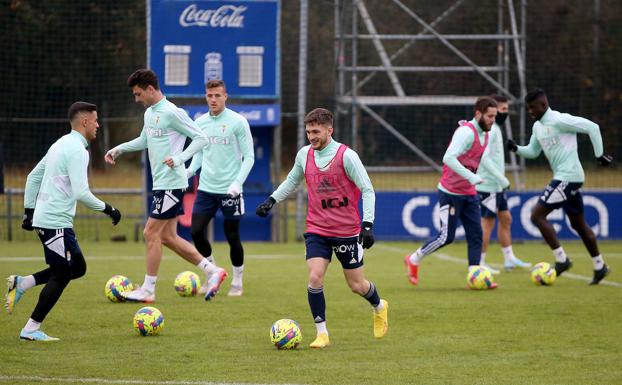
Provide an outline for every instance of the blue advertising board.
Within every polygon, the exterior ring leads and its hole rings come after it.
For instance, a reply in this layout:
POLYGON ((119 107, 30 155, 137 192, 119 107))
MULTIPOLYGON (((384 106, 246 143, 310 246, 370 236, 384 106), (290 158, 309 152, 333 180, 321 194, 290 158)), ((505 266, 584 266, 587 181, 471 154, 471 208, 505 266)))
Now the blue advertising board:
MULTIPOLYGON (((376 192, 376 217, 374 227, 374 232, 378 239, 393 240, 425 240, 435 235, 439 229, 439 215, 438 196, 436 192, 411 193, 399 192, 376 192)), ((583 191, 586 220, 598 238, 603 239, 622 239, 622 216, 609 215, 618 212, 622 212, 622 192, 583 191)), ((542 238, 538 229, 530 222, 530 214, 540 195, 541 191, 522 193, 508 193, 508 205, 513 217, 512 228, 512 239, 533 240, 542 238)), ((568 217, 560 209, 554 211, 548 216, 548 220, 552 223, 560 239, 579 239, 578 235, 571 228, 568 217)), ((464 227, 459 226, 456 233, 456 239, 464 239, 464 227)), ((493 239, 497 232, 493 231, 493 239)))
POLYGON ((279 80, 280 41, 279 36, 280 0, 147 0, 147 61, 149 66, 158 76, 162 90, 168 97, 203 97, 206 80, 221 79, 225 81, 229 96, 233 98, 278 98, 280 89, 279 80))

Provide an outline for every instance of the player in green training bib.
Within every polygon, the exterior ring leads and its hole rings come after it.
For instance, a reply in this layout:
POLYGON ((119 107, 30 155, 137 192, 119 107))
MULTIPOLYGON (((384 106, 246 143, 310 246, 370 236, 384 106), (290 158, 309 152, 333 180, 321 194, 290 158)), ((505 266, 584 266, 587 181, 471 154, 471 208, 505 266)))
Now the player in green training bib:
POLYGON ((29 174, 27 178, 24 199, 25 213, 22 225, 23 230, 31 231, 35 230, 43 246, 45 260, 49 267, 41 271, 26 276, 12 275, 7 278, 8 291, 5 306, 8 312, 12 313, 16 305, 27 290, 37 285, 45 284, 30 318, 20 333, 20 339, 27 341, 55 341, 59 338, 50 337, 40 329, 41 324, 54 306, 71 280, 82 277, 86 271, 86 263, 73 229, 73 221, 78 200, 90 209, 103 212, 111 217, 114 226, 121 220, 121 212, 94 196, 89 189, 88 178, 89 153, 86 148, 91 140, 95 139, 99 125, 96 105, 84 102, 74 102, 68 110, 68 116, 72 130, 54 143, 43 158, 29 174))
POLYGON ((219 268, 202 256, 195 247, 177 234, 177 215, 183 212, 182 204, 184 192, 188 185, 183 163, 204 147, 207 143, 206 137, 184 110, 167 100, 160 89, 157 77, 153 71, 146 69, 139 69, 129 76, 127 84, 131 89, 137 103, 141 103, 147 108, 144 114, 144 124, 140 136, 133 140, 119 145, 108 151, 105 156, 106 162, 113 164, 122 153, 147 149, 148 153, 153 181, 153 198, 148 219, 143 233, 146 244, 147 270, 143 284, 138 289, 121 294, 130 301, 151 303, 155 301, 155 288, 159 267, 162 257, 162 245, 166 246, 186 260, 204 271, 209 288, 204 299, 210 300, 216 293, 227 274, 224 269, 219 268), (183 151, 183 147, 187 137, 192 139, 192 143, 183 151))
POLYGON ((572 263, 559 243, 555 230, 545 217, 554 210, 562 207, 570 221, 571 226, 579 235, 592 258, 594 273, 591 285, 597 284, 609 274, 610 270, 599 251, 595 235, 584 219, 584 209, 581 188, 584 182, 584 172, 578 156, 576 134, 580 133, 589 135, 597 161, 603 166, 609 166, 613 157, 604 153, 602 139, 599 126, 592 121, 565 113, 561 113, 550 108, 546 94, 542 89, 536 89, 525 95, 525 102, 530 115, 535 121, 528 146, 518 146, 512 139, 508 140, 508 149, 523 157, 533 159, 544 153, 553 171, 553 179, 545 189, 531 215, 531 220, 539 229, 543 237, 552 250, 556 261, 555 268, 558 275, 571 268, 572 263))
MULTIPOLYGON (((254 152, 252 135, 246 118, 226 107, 227 94, 225 83, 221 80, 211 80, 206 83, 206 99, 210 111, 196 119, 196 123, 206 136, 209 144, 194 155, 191 165, 186 171, 188 178, 194 175, 200 167, 201 171, 197 195, 193 208, 191 231, 194 243, 203 256, 213 262, 212 248, 207 238, 207 231, 209 223, 219 209, 224 215, 224 232, 230 247, 230 257, 233 268, 233 277, 228 296, 242 296, 243 289, 244 252, 240 237, 240 221, 245 212, 245 208, 242 187, 254 163, 254 152)), ((203 293, 207 291, 207 286, 203 285, 198 292, 203 293)))

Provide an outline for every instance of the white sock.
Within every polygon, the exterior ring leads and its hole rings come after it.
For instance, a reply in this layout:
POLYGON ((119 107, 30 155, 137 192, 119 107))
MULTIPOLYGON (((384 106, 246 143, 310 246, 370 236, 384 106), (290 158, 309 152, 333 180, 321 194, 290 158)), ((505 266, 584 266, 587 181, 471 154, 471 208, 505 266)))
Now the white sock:
POLYGON ((379 304, 373 307, 375 312, 379 312, 383 310, 384 309, 384 305, 382 301, 380 301, 379 304))
POLYGON ((155 293, 155 285, 156 287, 157 276, 153 276, 145 275, 144 281, 142 285, 141 284, 141 288, 146 290, 150 292, 151 293, 155 293))
POLYGON ((423 258, 424 256, 421 251, 421 248, 418 248, 410 257, 410 261, 412 264, 416 264, 418 265, 423 258))
POLYGON ((207 259, 209 258, 203 258, 197 265, 206 275, 208 274, 212 274, 220 270, 219 269, 219 268, 214 264, 207 259))
POLYGON ((600 255, 591 258, 594 268, 594 270, 600 270, 602 269, 604 265, 604 261, 602 257, 602 255, 598 254, 600 255))
POLYGON ((322 334, 327 334, 328 336, 328 332, 326 326, 326 321, 322 321, 324 322, 316 323, 315 324, 317 331, 317 335, 322 334))
POLYGON ((562 263, 566 261, 567 259, 566 253, 565 252, 561 246, 558 248, 551 251, 553 252, 556 262, 562 263))
POLYGON ((504 247, 502 247, 502 251, 504 258, 505 262, 510 262, 514 260, 515 258, 511 244, 510 246, 504 247))
POLYGON ((486 262, 485 263, 486 253, 484 252, 481 253, 480 261, 480 265, 484 265, 486 262))
POLYGON ((41 322, 40 324, 39 322, 32 320, 34 319, 30 318, 24 328, 24 331, 31 333, 36 331, 40 329, 41 322))
POLYGON ((215 260, 213 256, 214 255, 209 255, 211 256, 205 257, 210 263, 215 264, 215 260))
POLYGON ((244 265, 242 265, 237 267, 233 265, 233 273, 232 286, 239 286, 241 287, 243 283, 243 275, 244 265))
POLYGON ((23 276, 18 288, 25 291, 37 285, 34 277, 33 275, 23 276))

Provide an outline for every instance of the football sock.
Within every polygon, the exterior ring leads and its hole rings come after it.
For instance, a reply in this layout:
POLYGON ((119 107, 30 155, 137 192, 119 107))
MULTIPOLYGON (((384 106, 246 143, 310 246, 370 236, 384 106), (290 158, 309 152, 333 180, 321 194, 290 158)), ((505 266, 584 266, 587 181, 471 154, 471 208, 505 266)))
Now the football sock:
POLYGON ((486 263, 486 261, 485 263, 486 254, 484 251, 482 254, 481 252, 480 265, 482 265, 486 263))
POLYGON ((328 336, 328 332, 326 326, 326 321, 321 322, 315 323, 317 332, 317 335, 322 334, 327 334, 328 336))
POLYGON ((31 333, 36 331, 40 329, 40 327, 41 323, 33 320, 34 319, 30 318, 24 327, 24 331, 31 333))
POLYGON ((240 265, 242 266, 233 266, 233 274, 232 285, 235 286, 242 286, 243 280, 243 275, 244 265, 240 265))
POLYGON ((317 288, 308 287, 308 300, 313 318, 316 323, 325 322, 325 307, 326 309, 325 299, 323 291, 323 287, 317 288))
MULTIPOLYGON (((369 289, 367 293, 362 296, 375 308, 380 304, 380 298, 374 283, 370 281, 369 283, 370 285, 369 289)), ((383 309, 378 309, 381 310, 383 309)))
POLYGON ((422 260, 424 256, 422 252, 421 253, 421 248, 418 249, 414 252, 416 253, 411 254, 410 258, 410 262, 413 264, 419 264, 421 260, 422 260))
POLYGON ((558 248, 551 251, 553 252, 556 262, 562 263, 566 261, 567 257, 565 252, 563 248, 561 246, 558 248))
POLYGON ((145 275, 144 281, 141 287, 142 288, 150 292, 151 293, 155 293, 155 287, 157 279, 157 276, 153 276, 145 275))
POLYGON ((217 272, 219 269, 216 265, 210 262, 207 258, 203 258, 197 265, 205 274, 209 274, 217 272))
POLYGON ((602 255, 597 255, 599 256, 592 257, 592 261, 594 268, 594 270, 600 270, 602 269, 604 265, 604 261, 602 257, 602 255))
POLYGON ((215 257, 214 259, 213 255, 209 255, 208 257, 205 257, 206 260, 212 264, 215 264, 215 257))
POLYGON ((18 288, 25 291, 35 286, 37 284, 33 275, 23 276, 18 288))
POLYGON ((510 246, 504 247, 502 247, 502 251, 504 258, 505 262, 510 262, 515 258, 511 244, 510 246))
POLYGON ((68 265, 54 264, 50 265, 51 273, 50 278, 40 292, 38 301, 32 313, 30 318, 39 323, 43 321, 47 315, 55 305, 58 300, 71 279, 71 270, 68 265))

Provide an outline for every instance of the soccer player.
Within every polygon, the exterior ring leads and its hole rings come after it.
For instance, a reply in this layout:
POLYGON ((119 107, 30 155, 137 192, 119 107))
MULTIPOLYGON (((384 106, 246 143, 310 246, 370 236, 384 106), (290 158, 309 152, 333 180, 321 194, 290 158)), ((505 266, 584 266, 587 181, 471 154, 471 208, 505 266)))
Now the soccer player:
POLYGON ((477 174, 482 178, 483 182, 476 185, 481 205, 481 222, 483 233, 483 241, 480 265, 487 267, 494 274, 498 274, 499 270, 494 269, 485 262, 485 258, 496 217, 500 220, 497 229, 497 236, 501 246, 504 259, 504 267, 507 272, 515 267, 528 268, 532 265, 522 261, 515 256, 513 252, 511 238, 511 229, 512 217, 508 208, 506 191, 510 184, 509 180, 505 176, 505 167, 504 144, 501 128, 508 117, 509 103, 506 97, 499 95, 490 95, 497 103, 497 114, 489 135, 489 143, 484 152, 477 174))
POLYGON ((256 210, 257 215, 265 218, 275 203, 282 201, 291 193, 304 178, 308 189, 307 231, 304 235, 306 248, 306 260, 309 271, 308 288, 308 300, 317 331, 317 337, 309 346, 313 348, 324 348, 330 344, 325 315, 326 304, 323 289, 324 277, 334 252, 341 263, 346 281, 352 291, 364 297, 373 307, 373 330, 375 338, 384 338, 388 329, 388 304, 386 300, 381 299, 375 285, 365 278, 363 268, 363 250, 372 247, 374 240, 372 228, 374 219, 375 194, 370 179, 357 153, 332 138, 333 128, 333 114, 324 108, 316 108, 305 116, 306 134, 310 144, 299 150, 296 156, 294 165, 287 178, 256 210), (363 220, 361 224, 358 205, 362 193, 363 199, 363 220))
POLYGON ((7 278, 8 291, 5 306, 8 312, 12 313, 16 305, 27 290, 37 285, 45 284, 30 318, 20 333, 20 339, 27 341, 55 341, 59 338, 50 337, 40 329, 42 322, 54 306, 71 280, 82 277, 86 272, 86 263, 73 229, 73 221, 76 209, 76 201, 80 201, 90 209, 103 212, 112 218, 112 224, 116 225, 121 219, 120 211, 95 197, 89 189, 87 172, 89 160, 88 143, 95 138, 99 127, 96 105, 84 102, 75 102, 69 107, 68 116, 72 130, 55 142, 27 177, 24 199, 25 212, 22 226, 24 230, 31 231, 35 230, 43 246, 45 259, 49 267, 41 271, 27 276, 12 275, 7 278))
POLYGON ((596 285, 609 274, 610 270, 599 251, 595 235, 585 221, 583 201, 581 191, 584 180, 584 172, 578 156, 576 133, 588 134, 597 160, 603 166, 608 166, 613 159, 610 155, 605 154, 599 126, 590 120, 565 113, 561 113, 550 108, 546 94, 542 89, 537 88, 525 95, 525 102, 529 114, 535 121, 528 146, 519 146, 512 140, 508 139, 508 149, 515 152, 519 155, 530 159, 537 158, 543 150, 553 172, 553 179, 546 188, 531 213, 531 220, 538 228, 552 251, 556 261, 555 268, 558 276, 572 267, 572 263, 559 243, 555 230, 545 217, 555 209, 562 208, 570 220, 571 227, 578 233, 591 256, 594 272, 590 285, 596 285))
MULTIPOLYGON (((212 248, 207 238, 208 224, 220 208, 224 216, 224 232, 230 247, 230 257, 233 268, 233 277, 228 296, 242 296, 243 289, 244 252, 240 237, 240 221, 245 212, 242 187, 254 163, 253 141, 248 121, 241 115, 225 107, 227 97, 226 86, 222 80, 209 80, 206 85, 206 98, 209 108, 209 113, 203 115, 196 120, 196 124, 206 135, 210 144, 194 155, 191 165, 186 171, 189 179, 201 167, 201 172, 197 196, 193 207, 191 232, 195 246, 204 257, 213 262, 212 248)), ((207 290, 207 285, 200 288, 201 294, 207 290)))
MULTIPOLYGON (((483 182, 482 178, 476 173, 480 164, 481 157, 489 142, 489 132, 495 120, 497 113, 497 104, 494 99, 486 96, 478 98, 474 107, 474 118, 470 121, 460 121, 443 158, 444 165, 441 179, 438 185, 441 229, 437 236, 424 244, 413 253, 405 257, 405 263, 409 280, 415 286, 418 282, 419 264, 424 257, 449 244, 454 241, 458 218, 462 222, 466 235, 468 247, 468 263, 469 269, 480 264, 482 245, 482 234, 480 205, 475 186, 483 182)), ((497 284, 493 283, 492 289, 496 288, 497 284)))
POLYGON ((166 246, 184 259, 200 268, 209 277, 208 288, 204 300, 210 300, 218 290, 227 273, 203 257, 192 244, 177 235, 177 215, 183 212, 182 204, 184 192, 188 184, 183 164, 208 143, 205 136, 183 109, 178 108, 165 97, 160 89, 157 77, 153 71, 146 69, 139 69, 129 76, 127 84, 131 89, 137 103, 141 103, 147 108, 144 114, 144 124, 140 136, 133 140, 119 145, 108 151, 105 156, 106 163, 114 164, 119 155, 127 152, 148 149, 149 158, 153 182, 153 198, 148 219, 143 233, 146 243, 146 274, 143 284, 135 290, 121 294, 129 301, 150 303, 155 301, 155 290, 158 272, 162 256, 162 245, 166 246), (182 152, 186 137, 192 138, 192 143, 182 152))

